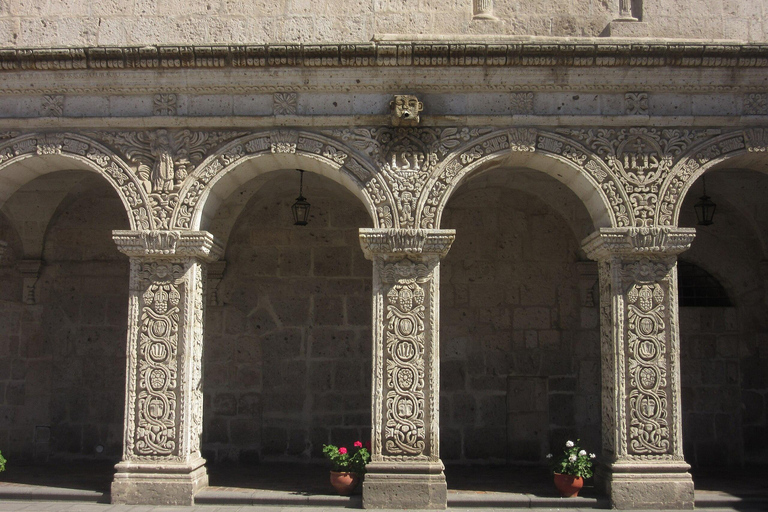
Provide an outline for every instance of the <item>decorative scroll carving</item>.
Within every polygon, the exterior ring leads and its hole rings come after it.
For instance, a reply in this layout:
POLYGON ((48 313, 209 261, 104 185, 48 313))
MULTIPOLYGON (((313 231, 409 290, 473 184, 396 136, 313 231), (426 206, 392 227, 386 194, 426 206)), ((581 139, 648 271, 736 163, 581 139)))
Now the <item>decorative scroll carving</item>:
POLYGON ((178 363, 180 308, 184 291, 183 267, 177 264, 162 262, 141 263, 138 275, 144 291, 139 300, 140 315, 139 320, 140 330, 136 357, 138 377, 137 382, 133 454, 144 457, 163 457, 178 455, 177 418, 179 414, 178 363))
POLYGON ((365 154, 379 165, 380 176, 377 181, 369 186, 370 197, 383 199, 376 207, 379 218, 379 225, 384 227, 417 228, 418 206, 425 185, 442 160, 454 149, 462 144, 492 130, 489 129, 450 128, 401 128, 361 128, 330 131, 330 135, 344 141, 365 154), (387 204, 389 196, 392 202, 387 204))
MULTIPOLYGON (((750 137, 754 135, 755 139, 759 139, 762 134, 762 129, 756 129, 730 133, 708 140, 702 145, 692 148, 674 167, 659 193, 659 203, 657 217, 657 224, 664 226, 675 225, 677 212, 682 204, 682 200, 689 184, 701 174, 701 168, 714 159, 720 159, 729 153, 740 151, 747 149, 747 151, 760 150, 758 146, 751 146, 752 141, 750 137)), ((768 140, 764 140, 764 151, 768 149, 768 140)))
POLYGON ((590 258, 599 260, 601 303, 601 334, 603 374, 602 396, 604 449, 609 457, 616 459, 658 460, 682 460, 682 447, 675 431, 680 428, 679 405, 679 347, 676 323, 677 307, 674 295, 676 278, 675 265, 676 255, 690 246, 696 230, 683 228, 624 229, 604 228, 584 241, 583 248, 590 258))
POLYGON ((625 394, 625 374, 624 353, 615 346, 613 338, 614 328, 614 319, 621 327, 622 319, 614 317, 612 307, 612 273, 611 264, 607 261, 598 261, 600 299, 600 325, 602 382, 601 387, 602 423, 602 440, 604 453, 610 461, 626 443, 617 437, 617 433, 623 438, 626 432, 626 420, 623 415, 623 411, 618 402, 625 394))
MULTIPOLYGON (((689 147, 706 137, 712 135, 712 131, 696 130, 639 128, 628 129, 559 130, 563 133, 580 141, 602 158, 605 163, 613 172, 629 200, 635 226, 651 226, 656 224, 656 213, 658 205, 660 188, 673 166, 689 147)), ((610 185, 603 184, 603 189, 610 195, 615 192, 610 185)))
POLYGON ((768 129, 749 129, 744 132, 744 141, 749 152, 768 152, 768 129))
POLYGON ((210 150, 226 141, 243 134, 236 132, 195 132, 188 130, 176 130, 172 131, 161 129, 154 131, 120 132, 103 132, 93 134, 124 152, 127 158, 137 166, 136 175, 147 193, 152 214, 156 221, 156 228, 169 229, 172 215, 178 204, 178 189, 194 166, 205 158, 210 150))
POLYGON ((428 266, 405 259, 395 263, 382 265, 379 272, 382 281, 392 283, 385 300, 386 319, 385 323, 387 359, 386 364, 386 427, 384 433, 384 450, 389 455, 419 455, 424 453, 426 445, 425 410, 425 296, 429 290, 425 289, 432 275, 428 266))
POLYGON ((646 258, 626 265, 622 272, 622 276, 628 285, 626 296, 627 370, 629 378, 628 410, 629 428, 629 453, 633 455, 670 454, 670 431, 668 419, 667 386, 667 344, 669 340, 666 319, 669 314, 667 305, 666 280, 672 264, 667 261, 653 261, 646 258))

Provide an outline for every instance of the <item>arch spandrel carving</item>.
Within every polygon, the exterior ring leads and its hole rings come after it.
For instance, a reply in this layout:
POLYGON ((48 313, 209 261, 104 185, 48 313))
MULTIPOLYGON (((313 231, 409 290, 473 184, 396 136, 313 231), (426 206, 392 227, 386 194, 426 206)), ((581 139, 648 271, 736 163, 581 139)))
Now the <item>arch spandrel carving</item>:
POLYGON ((48 163, 55 170, 74 168, 96 172, 104 177, 116 191, 127 211, 131 229, 143 230, 156 228, 147 194, 131 168, 118 154, 90 137, 72 133, 41 133, 20 134, 12 132, 5 132, 6 138, 0 142, 0 205, 23 183, 11 178, 7 185, 3 185, 3 177, 15 163, 34 158, 40 158, 44 160, 37 170, 31 170, 31 166, 25 165, 25 178, 26 182, 50 171, 44 169, 48 163))
POLYGON ((703 174, 709 170, 725 164, 729 161, 743 158, 759 160, 768 162, 768 128, 750 128, 716 135, 690 149, 676 164, 660 189, 657 216, 659 226, 677 226, 681 206, 692 184, 703 174))
POLYGON ((238 167, 250 161, 262 166, 265 171, 294 167, 322 174, 340 183, 361 199, 376 223, 379 217, 375 214, 377 205, 389 203, 389 199, 376 183, 376 169, 367 159, 342 142, 318 133, 292 129, 278 129, 249 134, 238 138, 219 148, 202 161, 188 176, 179 190, 178 203, 174 209, 170 225, 179 229, 195 229, 200 226, 209 197, 218 183, 238 167))
POLYGON ((425 188, 429 191, 424 196, 420 205, 420 228, 432 228, 438 226, 447 201, 468 175, 494 162, 501 162, 523 165, 543 155, 535 167, 549 173, 570 187, 582 200, 597 226, 627 226, 632 222, 631 213, 627 206, 629 201, 611 170, 595 155, 578 143, 562 135, 529 128, 512 128, 502 130, 488 131, 483 135, 457 148, 447 157, 425 188))

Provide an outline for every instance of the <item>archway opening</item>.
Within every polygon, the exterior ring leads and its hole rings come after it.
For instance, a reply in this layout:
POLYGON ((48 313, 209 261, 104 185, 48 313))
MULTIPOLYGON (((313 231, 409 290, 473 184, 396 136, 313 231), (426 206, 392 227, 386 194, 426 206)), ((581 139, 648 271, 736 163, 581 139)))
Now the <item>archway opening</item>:
POLYGON ((519 488, 510 483, 504 490, 530 493, 544 484, 546 493, 552 485, 546 477, 546 453, 561 449, 566 440, 580 438, 589 451, 600 451, 600 361, 596 263, 587 260, 580 248, 580 240, 595 229, 587 209, 571 189, 541 171, 525 168, 497 167, 469 178, 448 202, 442 226, 457 229, 456 240, 441 266, 441 457, 447 466, 446 477, 450 488, 482 489, 481 472, 515 472, 519 488))
POLYGON ((290 168, 255 176, 231 192, 209 224, 213 233, 227 242, 223 263, 209 267, 204 363, 204 403, 203 456, 207 458, 212 486, 222 481, 230 484, 245 473, 251 477, 247 487, 277 484, 267 473, 287 469, 292 474, 286 490, 328 492, 327 472, 312 467, 303 479, 295 476, 322 460, 323 443, 351 446, 355 440, 368 441, 371 429, 371 262, 364 258, 358 239, 359 228, 373 225, 365 208, 350 191, 321 175, 305 172, 303 194, 312 205, 308 226, 295 226, 290 208, 299 193, 299 173, 290 168))
MULTIPOLYGON (((103 478, 87 482, 97 490, 108 491, 113 464, 121 457, 124 411, 126 322, 128 301, 128 262, 112 241, 112 230, 131 228, 120 198, 110 184, 96 173, 78 170, 41 173, 9 194, 2 207, 2 239, 9 244, 5 257, 0 260, 0 308, 3 320, 0 324, 0 384, 4 390, 0 434, 0 447, 17 470, 7 478, 21 480, 32 477, 24 466, 44 464, 52 468, 68 467, 61 482, 71 476, 74 486, 78 467, 103 466, 103 478)), ((4 169, 5 173, 13 174, 14 169, 4 169)))
MULTIPOLYGON (((755 160, 753 170, 727 167, 728 161, 707 172, 690 186, 681 207, 678 223, 685 227, 696 227, 697 234, 690 250, 680 255, 681 265, 692 265, 700 269, 699 273, 720 285, 728 301, 680 302, 680 316, 683 432, 685 458, 693 467, 697 486, 713 472, 738 472, 745 466, 765 466, 768 455, 764 440, 768 430, 768 371, 768 324, 765 313, 768 306, 766 299, 766 221, 765 196, 768 191, 768 176, 763 172, 765 161, 761 164, 755 160), (708 193, 717 206, 712 226, 698 226, 693 207, 703 193, 703 179, 708 193)), ((714 294, 713 288, 707 289, 707 279, 686 285, 698 288, 693 292, 706 296, 714 294)), ((680 287, 685 287, 686 269, 679 270, 680 287)))

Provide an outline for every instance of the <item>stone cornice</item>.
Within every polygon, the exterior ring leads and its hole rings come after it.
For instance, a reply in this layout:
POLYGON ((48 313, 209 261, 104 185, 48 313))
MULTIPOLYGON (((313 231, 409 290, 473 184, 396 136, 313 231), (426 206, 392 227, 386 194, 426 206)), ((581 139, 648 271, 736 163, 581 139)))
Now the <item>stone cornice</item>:
POLYGON ((161 259, 196 258, 208 262, 216 261, 224 253, 221 246, 211 233, 204 231, 129 231, 115 230, 113 234, 113 239, 121 252, 131 257, 136 257, 152 259, 161 259))
POLYGON ((582 248, 590 259, 597 260, 604 260, 616 256, 623 256, 664 257, 676 255, 688 249, 696 235, 696 230, 692 228, 653 227, 655 228, 602 228, 585 239, 582 244, 582 248))
POLYGON ((375 254, 394 256, 414 256, 418 258, 435 256, 442 258, 447 254, 455 237, 456 232, 452 229, 387 229, 361 228, 359 236, 361 245, 366 257, 371 260, 375 254))
POLYGON ((198 46, 92 47, 68 48, 0 48, 0 71, 57 70, 178 69, 192 68, 389 67, 464 67, 469 66, 492 67, 548 67, 557 66, 580 67, 768 67, 768 44, 721 42, 716 43, 654 40, 608 40, 604 41, 567 39, 562 40, 503 42, 452 41, 426 42, 377 42, 334 44, 293 44, 198 46))

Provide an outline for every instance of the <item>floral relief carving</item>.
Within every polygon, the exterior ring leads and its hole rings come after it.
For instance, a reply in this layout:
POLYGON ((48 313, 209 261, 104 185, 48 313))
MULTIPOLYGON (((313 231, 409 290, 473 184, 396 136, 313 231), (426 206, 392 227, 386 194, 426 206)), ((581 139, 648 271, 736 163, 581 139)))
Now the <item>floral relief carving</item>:
MULTIPOLYGON (((386 453, 394 455, 420 455, 426 450, 426 435, 424 411, 425 407, 425 363, 424 359, 425 343, 425 292, 423 285, 429 278, 428 272, 426 277, 399 277, 386 295, 386 349, 387 353, 386 368, 386 404, 387 416, 384 437, 385 441, 384 446, 386 453)), ((387 274, 387 269, 383 269, 382 275, 387 274)))
POLYGON ((285 93, 275 93, 273 96, 273 109, 274 115, 296 115, 297 111, 297 105, 298 101, 297 93, 291 92, 285 93))
POLYGON ((629 282, 626 298, 627 371, 629 378, 628 410, 629 430, 628 447, 630 455, 650 455, 669 454, 671 449, 668 410, 668 330, 667 319, 669 315, 667 285, 666 281, 670 270, 670 263, 666 261, 657 261, 646 258, 627 264, 622 271, 623 278, 629 282))
POLYGON ((375 196, 383 201, 376 206, 380 227, 417 227, 418 209, 427 182, 440 164, 450 153, 453 149, 470 140, 490 131, 490 129, 449 128, 384 127, 335 130, 329 133, 365 154, 379 165, 379 179, 371 187, 375 188, 375 196), (388 205, 386 200, 391 197, 392 203, 388 205), (382 190, 382 186, 386 188, 387 194, 382 190))
POLYGON ((178 109, 178 98, 176 94, 171 93, 167 94, 157 94, 153 96, 153 115, 158 116, 173 116, 177 115, 178 109))
POLYGON ((162 129, 151 131, 119 132, 104 132, 93 134, 124 152, 129 161, 137 165, 136 175, 148 195, 151 211, 158 228, 169 229, 172 215, 178 204, 178 190, 190 171, 207 156, 212 149, 226 141, 242 134, 237 132, 195 132, 188 130, 169 130, 162 129))
POLYGON ((533 113, 534 103, 534 94, 531 92, 520 92, 518 93, 511 93, 510 98, 510 107, 513 114, 525 115, 529 115, 533 113))
POLYGON ((624 98, 625 100, 625 113, 628 115, 649 115, 648 92, 630 92, 625 94, 624 98))
MULTIPOLYGON (((618 179, 622 190, 629 199, 629 206, 635 226, 651 226, 657 223, 656 214, 661 186, 675 164, 688 148, 712 134, 709 130, 701 130, 639 128, 619 129, 560 130, 560 132, 581 142, 599 156, 618 179)), ((611 198, 611 202, 618 206, 619 191, 603 183, 603 189, 611 198)), ((630 225, 624 221, 617 226, 630 225)), ((624 211, 620 217, 625 217, 624 211)))
POLYGON ((184 291, 183 277, 183 267, 177 264, 161 262, 142 263, 138 275, 144 291, 139 299, 140 316, 138 345, 136 355, 137 386, 135 408, 135 428, 133 444, 133 453, 138 456, 164 457, 178 454, 179 439, 177 429, 179 382, 178 374, 180 305, 184 291))

